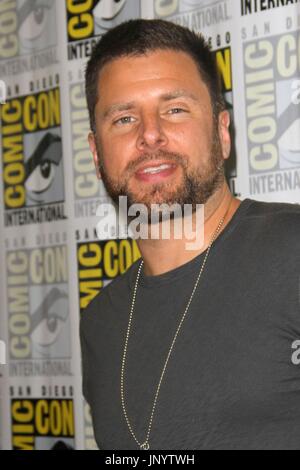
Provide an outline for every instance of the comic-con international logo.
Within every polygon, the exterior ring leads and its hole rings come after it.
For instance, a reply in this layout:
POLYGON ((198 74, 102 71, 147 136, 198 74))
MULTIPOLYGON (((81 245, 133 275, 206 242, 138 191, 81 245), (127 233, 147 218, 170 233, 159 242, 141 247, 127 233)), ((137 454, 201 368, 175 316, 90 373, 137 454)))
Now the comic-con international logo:
POLYGON ((271 36, 245 42, 243 48, 244 58, 246 114, 250 184, 250 191, 251 195, 294 190, 299 191, 300 185, 300 118, 299 105, 300 99, 299 63, 300 52, 299 31, 291 31, 284 34, 271 36))
POLYGON ((53 246, 39 247, 31 249, 27 248, 7 251, 6 256, 7 300, 9 337, 8 354, 10 361, 10 369, 11 375, 19 375, 18 363, 15 367, 13 361, 30 362, 26 370, 29 375, 43 375, 39 369, 42 360, 46 363, 51 360, 54 367, 54 360, 67 360, 71 357, 68 282, 67 245, 55 245, 53 246))
POLYGON ((88 142, 87 136, 90 130, 90 126, 85 94, 83 78, 76 75, 70 71, 69 76, 71 82, 69 86, 70 108, 71 132, 74 192, 74 213, 76 218, 80 218, 90 216, 95 216, 97 208, 101 203, 108 198, 106 191, 102 182, 98 180, 95 173, 95 169, 88 142))
POLYGON ((228 0, 217 0, 213 1, 209 0, 154 0, 154 14, 156 18, 167 19, 175 23, 180 24, 194 30, 203 30, 203 28, 214 26, 229 20, 231 16, 229 10, 228 0))
POLYGON ((74 449, 74 438, 75 434, 74 417, 74 404, 73 399, 39 399, 26 398, 22 399, 11 399, 11 410, 12 450, 47 450, 58 449, 63 450, 70 449, 74 449))
MULTIPOLYGON (((106 240, 82 241, 77 244, 78 279, 79 285, 80 311, 83 311, 94 297, 108 284, 115 278, 125 272, 141 255, 135 240, 129 239, 123 239, 121 240, 106 240)), ((85 238, 77 230, 76 239, 85 238)))
MULTIPOLYGON (((235 179, 237 176, 237 163, 235 144, 234 146, 235 138, 235 130, 234 117, 233 98, 232 75, 231 45, 231 37, 228 31, 223 38, 224 46, 215 50, 214 49, 215 58, 220 76, 222 91, 225 101, 226 107, 230 114, 230 127, 231 139, 233 143, 231 147, 230 158, 225 163, 225 170, 228 183, 233 194, 236 194, 235 179)), ((222 43, 222 39, 220 35, 217 39, 217 43, 222 43)))
POLYGON ((57 220, 65 218, 64 210, 63 150, 62 145, 60 99, 60 87, 56 87, 24 96, 11 98, 5 104, 0 107, 1 119, 2 152, 4 200, 4 217, 6 226, 36 223, 57 220))
POLYGON ((86 103, 85 88, 81 70, 77 73, 71 70, 68 75, 70 81, 69 88, 71 133, 72 157, 73 168, 74 208, 75 217, 79 218, 95 216, 97 209, 102 202, 107 202, 109 198, 102 181, 99 181, 96 176, 94 163, 91 154, 87 138, 90 128, 89 118, 86 103))
POLYGON ((53 0, 1 0, 0 5, 0 76, 10 75, 27 71, 35 70, 56 62, 55 52, 54 50, 57 42, 56 23, 56 2, 53 0), (14 59, 13 63, 10 59, 14 59))
POLYGON ((68 55, 68 60, 81 59, 90 56, 92 49, 96 42, 96 37, 103 34, 108 30, 120 23, 129 19, 140 17, 140 2, 128 0, 66 0, 67 19, 68 55))

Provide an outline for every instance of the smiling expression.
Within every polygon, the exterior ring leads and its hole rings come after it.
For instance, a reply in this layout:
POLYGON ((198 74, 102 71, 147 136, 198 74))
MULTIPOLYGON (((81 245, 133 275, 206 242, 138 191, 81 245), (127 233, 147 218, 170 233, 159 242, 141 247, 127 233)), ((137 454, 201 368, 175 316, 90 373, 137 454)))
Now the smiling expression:
POLYGON ((228 158, 230 149, 229 124, 229 115, 227 111, 222 111, 217 120, 214 118, 209 91, 202 79, 196 64, 188 54, 171 50, 159 50, 145 55, 120 57, 106 64, 99 74, 98 87, 98 99, 95 109, 96 135, 90 133, 89 140, 95 163, 98 177, 102 178, 109 195, 116 201, 119 195, 127 195, 130 203, 169 203, 204 203, 220 186, 224 180, 224 159, 228 158))

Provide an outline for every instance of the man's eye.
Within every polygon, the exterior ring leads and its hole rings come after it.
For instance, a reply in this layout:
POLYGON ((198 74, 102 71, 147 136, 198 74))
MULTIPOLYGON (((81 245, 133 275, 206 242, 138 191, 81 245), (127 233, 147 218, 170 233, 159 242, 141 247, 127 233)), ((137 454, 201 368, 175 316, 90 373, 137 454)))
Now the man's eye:
POLYGON ((185 110, 181 108, 173 108, 168 112, 171 112, 171 114, 177 114, 183 112, 185 112, 185 110))
POLYGON ((120 118, 115 121, 114 120, 114 124, 127 124, 131 122, 133 122, 129 120, 134 119, 130 116, 127 116, 120 118))

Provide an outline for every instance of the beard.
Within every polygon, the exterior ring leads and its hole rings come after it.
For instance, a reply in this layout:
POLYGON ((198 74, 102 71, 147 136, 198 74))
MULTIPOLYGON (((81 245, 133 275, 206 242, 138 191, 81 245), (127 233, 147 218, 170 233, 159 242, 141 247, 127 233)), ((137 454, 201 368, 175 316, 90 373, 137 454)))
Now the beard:
MULTIPOLYGON (((167 218, 174 219, 174 214, 171 209, 169 212, 162 209, 157 210, 152 208, 152 204, 164 204, 170 207, 174 204, 181 206, 181 213, 184 214, 184 205, 189 204, 192 208, 192 213, 196 211, 197 205, 206 203, 209 199, 222 185, 225 179, 224 162, 221 144, 217 128, 215 123, 208 163, 193 169, 188 168, 188 159, 182 154, 160 150, 151 154, 147 153, 142 154, 139 159, 129 164, 124 172, 124 176, 121 181, 117 181, 109 176, 103 164, 103 159, 100 160, 99 168, 104 186, 108 194, 116 205, 118 205, 120 196, 127 196, 127 208, 134 204, 143 204, 147 209, 148 218, 141 223, 148 223, 148 224, 161 222, 167 218), (175 185, 174 181, 168 182, 162 182, 146 185, 141 184, 141 188, 137 190, 133 190, 130 183, 138 166, 144 163, 155 160, 167 161, 173 162, 182 168, 182 177, 180 182, 175 185), (152 217, 156 212, 156 218, 152 217)), ((101 147, 96 138, 96 144, 98 156, 101 155, 101 147)), ((127 216, 128 221, 135 218, 127 216)))

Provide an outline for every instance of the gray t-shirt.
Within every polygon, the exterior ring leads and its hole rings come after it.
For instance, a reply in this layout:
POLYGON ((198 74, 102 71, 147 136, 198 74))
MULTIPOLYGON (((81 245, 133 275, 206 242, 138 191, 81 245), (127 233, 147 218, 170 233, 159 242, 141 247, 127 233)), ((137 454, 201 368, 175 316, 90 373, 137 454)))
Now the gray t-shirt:
MULTIPOLYGON (((203 274, 169 361, 158 399, 149 441, 151 449, 163 450, 224 449, 300 449, 300 206, 294 204, 266 203, 245 199, 213 246, 203 274)), ((113 281, 96 296, 83 313, 80 327, 83 364, 83 393, 91 407, 95 437, 100 450, 139 449, 129 431, 122 410, 120 390, 120 372, 133 289, 140 259, 124 274, 113 281)), ((139 283, 127 355, 125 382, 125 396, 127 412, 133 429, 140 443, 145 440, 154 398, 161 372, 175 332, 190 295, 204 257, 203 253, 181 266, 158 276, 146 276, 142 270, 139 283)))

